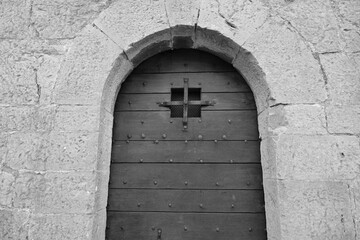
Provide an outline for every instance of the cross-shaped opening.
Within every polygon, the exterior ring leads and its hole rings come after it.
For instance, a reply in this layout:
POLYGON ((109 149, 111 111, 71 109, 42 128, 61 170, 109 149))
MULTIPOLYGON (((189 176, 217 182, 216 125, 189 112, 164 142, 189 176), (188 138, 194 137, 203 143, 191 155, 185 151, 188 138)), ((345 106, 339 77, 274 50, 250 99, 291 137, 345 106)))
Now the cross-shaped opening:
POLYGON ((158 102, 159 106, 164 107, 170 108, 171 112, 171 117, 178 118, 183 118, 183 123, 184 129, 187 129, 188 117, 201 117, 201 107, 212 106, 216 103, 213 101, 201 101, 201 88, 189 88, 189 79, 184 78, 184 88, 171 88, 171 102, 158 102))
MULTIPOLYGON (((172 88, 171 91, 171 101, 180 101, 182 105, 176 105, 170 106, 171 114, 171 118, 183 118, 184 114, 184 109, 183 105, 184 97, 184 88, 172 88)), ((201 117, 201 107, 200 102, 199 104, 189 105, 187 109, 187 116, 190 118, 197 118, 201 117)), ((188 100, 191 101, 200 101, 201 99, 201 88, 189 88, 188 91, 188 100)))

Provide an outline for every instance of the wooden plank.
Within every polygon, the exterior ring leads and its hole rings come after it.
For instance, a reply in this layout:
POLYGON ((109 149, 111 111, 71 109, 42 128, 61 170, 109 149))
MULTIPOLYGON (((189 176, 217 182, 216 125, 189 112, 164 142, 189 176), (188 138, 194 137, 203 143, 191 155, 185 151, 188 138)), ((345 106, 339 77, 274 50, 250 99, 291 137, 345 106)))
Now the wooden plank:
POLYGON ((168 240, 237 240, 241 239, 252 240, 267 240, 265 228, 265 218, 264 214, 250 214, 240 213, 236 214, 208 213, 199 214, 189 213, 130 213, 108 212, 107 231, 106 235, 109 240, 127 240, 134 239, 138 240, 142 239, 157 240, 157 230, 162 229, 161 239, 168 240))
POLYGON ((166 162, 170 161, 176 163, 196 162, 200 159, 208 163, 228 163, 232 160, 233 163, 260 163, 260 141, 219 141, 215 143, 214 141, 190 141, 186 143, 183 141, 162 141, 155 145, 152 141, 131 141, 130 143, 126 143, 126 141, 115 141, 112 147, 112 162, 130 162, 137 163, 141 161, 145 163, 166 162))
POLYGON ((109 188, 146 188, 163 189, 165 188, 180 189, 262 189, 262 172, 260 164, 175 164, 111 164, 111 170, 110 181, 109 188))
POLYGON ((131 189, 114 189, 109 192, 109 205, 107 209, 117 211, 139 211, 143 212, 152 211, 175 212, 227 212, 231 213, 240 212, 250 212, 255 213, 264 212, 264 198, 262 190, 177 190, 131 189))
POLYGON ((201 140, 209 140, 222 139, 224 135, 227 140, 258 140, 257 112, 254 110, 246 111, 206 111, 202 112, 202 121, 198 118, 189 118, 187 131, 183 130, 182 118, 174 118, 170 119, 170 112, 116 112, 114 122, 114 140, 127 140, 131 134, 131 140, 161 140, 163 135, 166 134, 166 140, 199 140, 199 135, 201 140), (146 138, 141 138, 143 133, 146 138))
POLYGON ((178 49, 180 50, 167 51, 156 55, 146 60, 138 66, 136 68, 133 73, 173 72, 188 72, 211 71, 234 71, 234 68, 230 64, 215 56, 211 54, 202 51, 198 51, 193 49, 178 49))
POLYGON ((251 92, 250 88, 240 74, 236 72, 214 73, 203 72, 205 73, 188 73, 148 74, 131 74, 121 86, 121 93, 170 93, 170 88, 182 88, 184 85, 183 78, 189 78, 189 88, 201 88, 203 92, 251 92))
MULTIPOLYGON (((115 111, 167 111, 170 109, 158 106, 158 102, 171 101, 171 94, 119 94, 115 108, 115 111)), ((216 102, 214 106, 203 107, 201 111, 226 110, 235 110, 239 109, 256 110, 256 105, 252 93, 201 93, 201 100, 212 101, 216 102)))

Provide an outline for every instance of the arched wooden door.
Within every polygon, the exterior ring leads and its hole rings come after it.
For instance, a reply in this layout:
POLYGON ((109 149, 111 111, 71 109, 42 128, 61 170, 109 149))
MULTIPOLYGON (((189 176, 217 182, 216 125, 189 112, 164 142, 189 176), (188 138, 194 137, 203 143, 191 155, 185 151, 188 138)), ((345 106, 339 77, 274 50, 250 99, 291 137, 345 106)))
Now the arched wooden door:
POLYGON ((215 56, 195 50, 178 50, 167 52, 154 56, 138 66, 123 84, 116 103, 114 118, 112 157, 107 214, 107 239, 112 240, 213 240, 261 240, 266 239, 264 204, 256 107, 252 93, 245 81, 231 66, 215 56))

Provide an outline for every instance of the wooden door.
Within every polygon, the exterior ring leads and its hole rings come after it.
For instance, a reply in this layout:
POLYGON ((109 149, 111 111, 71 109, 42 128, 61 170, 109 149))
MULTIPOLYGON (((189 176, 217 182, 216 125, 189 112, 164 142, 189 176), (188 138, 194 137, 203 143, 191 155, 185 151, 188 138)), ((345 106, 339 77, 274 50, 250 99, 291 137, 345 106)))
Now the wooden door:
POLYGON ((195 50, 177 50, 167 52, 154 56, 138 66, 123 84, 116 103, 114 118, 112 157, 107 214, 107 239, 112 240, 216 240, 266 240, 264 205, 256 107, 252 93, 245 81, 231 66, 215 56, 195 50))

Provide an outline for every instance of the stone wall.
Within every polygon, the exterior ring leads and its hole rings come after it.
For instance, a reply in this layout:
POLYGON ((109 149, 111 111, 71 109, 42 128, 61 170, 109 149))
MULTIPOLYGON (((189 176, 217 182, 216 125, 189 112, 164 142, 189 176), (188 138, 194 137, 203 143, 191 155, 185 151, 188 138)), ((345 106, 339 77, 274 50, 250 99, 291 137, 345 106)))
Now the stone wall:
POLYGON ((327 239, 360 240, 360 0, 348 0, 139 0, 2 0, 0 6, 0 240, 84 239, 103 240, 106 220, 105 211, 111 147, 112 108, 121 83, 138 63, 158 52, 178 47, 196 48, 216 54, 232 64, 244 75, 255 95, 259 114, 268 238, 275 240, 318 240, 327 239))

